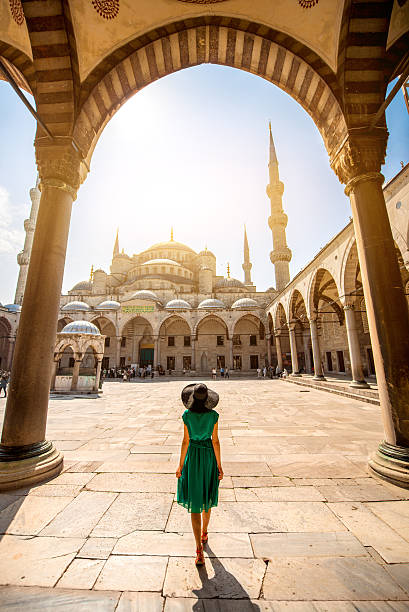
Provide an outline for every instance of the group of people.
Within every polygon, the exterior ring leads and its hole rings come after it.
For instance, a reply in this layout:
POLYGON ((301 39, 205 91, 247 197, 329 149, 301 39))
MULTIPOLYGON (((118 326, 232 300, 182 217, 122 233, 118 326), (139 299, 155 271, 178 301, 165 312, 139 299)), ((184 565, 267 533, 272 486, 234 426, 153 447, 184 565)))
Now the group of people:
MULTIPOLYGON (((221 367, 219 371, 220 373, 221 378, 229 379, 230 377, 230 371, 228 367, 221 367)), ((211 372, 212 374, 212 379, 216 380, 217 378, 217 369, 213 367, 211 372)))
POLYGON ((0 370, 0 398, 2 389, 4 392, 4 397, 7 397, 7 387, 10 381, 10 372, 4 370, 0 370))

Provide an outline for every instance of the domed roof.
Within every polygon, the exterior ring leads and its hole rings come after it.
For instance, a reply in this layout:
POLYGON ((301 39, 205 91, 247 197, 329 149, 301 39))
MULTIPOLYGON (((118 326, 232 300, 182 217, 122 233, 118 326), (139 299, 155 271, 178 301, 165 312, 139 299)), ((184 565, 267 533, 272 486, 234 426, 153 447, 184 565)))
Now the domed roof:
POLYGON ((265 291, 268 292, 276 292, 276 289, 274 287, 270 287, 265 291))
POLYGON ((67 324, 59 333, 66 334, 81 334, 96 335, 101 335, 99 330, 97 326, 92 323, 88 321, 82 320, 77 320, 67 324))
POLYGON ((167 241, 158 243, 153 245, 147 249, 146 250, 146 251, 150 251, 163 248, 169 249, 182 250, 188 251, 194 253, 195 253, 195 251, 186 245, 183 244, 172 240, 171 241, 167 241))
POLYGON ((191 309, 192 307, 188 302, 182 299, 175 299, 170 301, 165 305, 165 309, 172 310, 191 309))
POLYGON ((153 291, 145 290, 141 290, 136 292, 128 299, 136 299, 157 302, 161 303, 158 297, 153 291))
POLYGON ((216 259, 215 255, 210 251, 206 249, 202 251, 197 255, 200 257, 207 256, 214 257, 212 258, 216 259))
POLYGON ((247 298, 242 298, 235 301, 232 305, 232 309, 245 309, 258 307, 258 304, 254 299, 246 297, 247 298))
POLYGON ((240 281, 237 279, 229 277, 221 279, 216 283, 216 287, 217 289, 230 288, 245 288, 244 284, 240 281))
POLYGON ((7 304, 3 306, 10 312, 21 312, 22 308, 21 305, 17 304, 7 304))
POLYGON ((88 311, 90 310, 90 306, 84 302, 80 301, 73 301, 64 305, 61 309, 63 311, 88 311))
POLYGON ((154 259, 147 261, 140 265, 146 266, 144 265, 155 265, 153 264, 159 265, 157 264, 168 265, 181 266, 181 264, 173 260, 167 259, 154 259))
POLYGON ((75 290, 82 291, 91 291, 92 286, 90 281, 84 280, 85 281, 81 281, 74 286, 71 290, 72 291, 77 291, 75 290))
POLYGON ((118 310, 121 306, 119 302, 112 300, 107 300, 95 307, 95 310, 118 310))
POLYGON ((216 299, 205 299, 207 300, 203 300, 198 306, 198 309, 223 309, 225 308, 225 304, 220 300, 216 299))

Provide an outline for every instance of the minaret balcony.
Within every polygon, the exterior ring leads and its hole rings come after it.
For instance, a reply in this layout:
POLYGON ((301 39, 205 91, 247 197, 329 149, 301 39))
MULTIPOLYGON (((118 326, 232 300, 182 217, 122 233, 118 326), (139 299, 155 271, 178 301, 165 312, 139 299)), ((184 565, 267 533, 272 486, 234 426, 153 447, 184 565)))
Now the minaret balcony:
POLYGON ((29 256, 23 251, 22 251, 18 253, 17 257, 17 261, 20 266, 24 265, 28 265, 29 261, 29 256))
POLYGON ((288 220, 288 216, 283 212, 272 213, 268 220, 268 223, 271 230, 275 227, 280 226, 284 228, 287 226, 288 220))
POLYGON ((266 190, 267 196, 271 199, 274 197, 282 197, 282 196, 284 192, 284 184, 280 181, 276 182, 278 183, 271 183, 267 185, 266 190))
POLYGON ((24 228, 26 232, 34 232, 35 228, 35 223, 30 219, 26 219, 24 222, 24 228))
POLYGON ((292 254, 291 250, 287 247, 283 247, 285 248, 275 249, 274 251, 270 252, 270 260, 272 264, 282 261, 286 262, 290 262, 292 258, 292 254))

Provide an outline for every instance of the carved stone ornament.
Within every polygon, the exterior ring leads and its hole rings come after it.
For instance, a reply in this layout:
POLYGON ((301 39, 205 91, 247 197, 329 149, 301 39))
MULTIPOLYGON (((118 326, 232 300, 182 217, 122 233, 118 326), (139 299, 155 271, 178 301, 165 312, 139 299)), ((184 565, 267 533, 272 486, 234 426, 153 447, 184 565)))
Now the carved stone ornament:
POLYGON ((21 2, 21 0, 9 0, 10 10, 13 18, 16 23, 20 26, 24 23, 24 14, 21 2))
POLYGON ((81 158, 78 152, 73 148, 72 144, 65 144, 63 145, 46 145, 36 146, 36 159, 40 181, 40 186, 47 185, 62 189, 68 192, 75 201, 77 192, 81 182, 80 172, 81 158))
POLYGON ((331 166, 341 183, 346 185, 347 196, 355 183, 365 174, 368 179, 370 174, 374 180, 381 180, 380 167, 384 163, 388 134, 386 128, 374 130, 363 130, 351 131, 339 149, 333 156, 331 160, 331 166))
POLYGON ((311 8, 318 4, 318 1, 320 0, 298 0, 299 5, 303 7, 304 8, 311 8))
POLYGON ((92 0, 93 7, 99 15, 105 19, 109 20, 113 19, 117 16, 119 12, 120 4, 119 0, 92 0))

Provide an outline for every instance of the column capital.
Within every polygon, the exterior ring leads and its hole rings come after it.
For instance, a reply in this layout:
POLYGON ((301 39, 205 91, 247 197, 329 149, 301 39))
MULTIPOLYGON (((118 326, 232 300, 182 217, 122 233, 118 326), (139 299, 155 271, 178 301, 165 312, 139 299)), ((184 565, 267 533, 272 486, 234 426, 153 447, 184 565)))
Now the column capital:
POLYGON ((276 337, 280 337, 282 333, 282 330, 275 330, 274 332, 274 336, 276 337))
POLYGON ((363 180, 371 180, 383 182, 384 178, 380 172, 381 165, 384 163, 388 136, 387 128, 378 128, 371 130, 367 128, 358 128, 350 130, 348 135, 343 142, 340 147, 332 156, 330 162, 331 166, 341 183, 346 185, 345 191, 348 196, 356 185, 363 180))
POLYGON ((354 304, 350 303, 346 303, 343 307, 344 311, 348 311, 349 310, 354 311, 355 307, 354 308, 354 304))
POLYGON ((44 186, 49 186, 67 191, 75 201, 79 186, 84 181, 83 167, 81 155, 70 139, 62 138, 53 143, 39 142, 36 143, 36 160, 40 181, 40 189, 44 186))
POLYGON ((296 322, 297 321, 290 321, 288 324, 288 328, 291 332, 295 330, 296 322))

